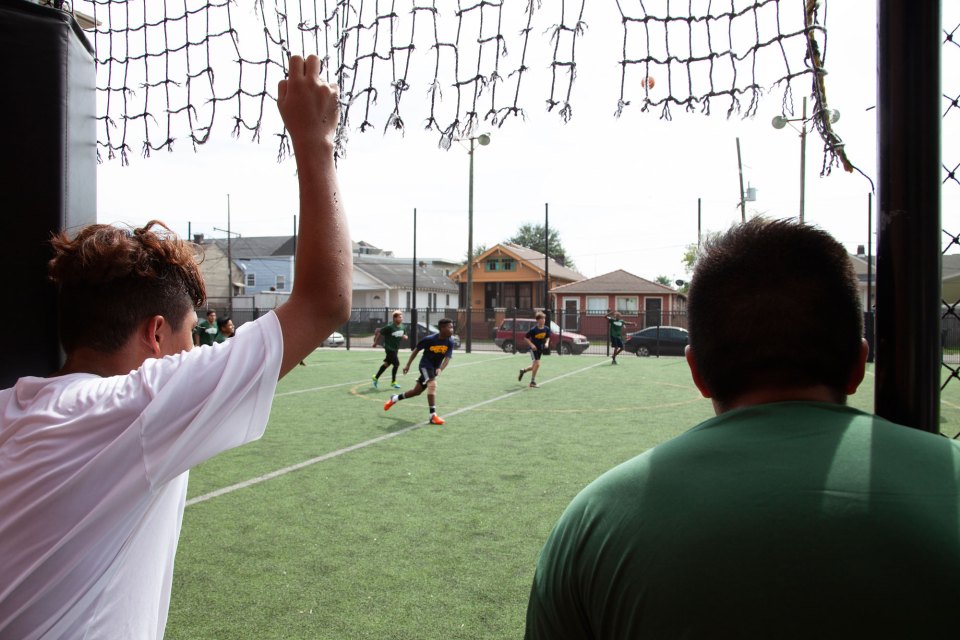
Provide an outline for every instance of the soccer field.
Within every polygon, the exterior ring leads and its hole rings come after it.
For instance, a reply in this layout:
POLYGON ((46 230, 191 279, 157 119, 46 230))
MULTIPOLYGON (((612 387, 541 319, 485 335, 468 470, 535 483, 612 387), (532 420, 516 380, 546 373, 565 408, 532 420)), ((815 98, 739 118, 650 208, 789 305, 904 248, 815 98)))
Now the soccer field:
MULTIPOLYGON (((458 353, 439 380, 438 413, 448 421, 442 426, 428 425, 426 394, 382 411, 390 392, 388 371, 376 391, 369 380, 383 358, 380 350, 319 350, 280 382, 266 434, 260 441, 225 453, 193 470, 175 572, 167 638, 272 638, 387 639, 514 638, 522 636, 527 594, 538 552, 553 524, 571 498, 597 475, 713 415, 711 404, 697 394, 682 358, 621 358, 618 367, 597 356, 545 357, 535 390, 517 381, 518 370, 530 361, 524 354, 458 353)), ((960 397, 944 397, 944 433, 960 431, 960 397)), ((873 379, 870 373, 851 405, 868 410, 872 407, 873 379)), ((416 372, 399 378, 404 389, 412 387, 416 372)))

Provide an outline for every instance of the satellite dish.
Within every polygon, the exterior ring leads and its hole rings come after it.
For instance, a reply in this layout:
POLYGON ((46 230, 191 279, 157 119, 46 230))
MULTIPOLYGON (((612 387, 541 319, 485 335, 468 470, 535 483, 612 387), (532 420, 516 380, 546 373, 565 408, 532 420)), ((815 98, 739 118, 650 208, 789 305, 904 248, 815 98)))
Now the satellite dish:
POLYGON ((836 123, 840 118, 840 112, 837 110, 827 110, 827 115, 830 123, 836 123))
POLYGON ((777 115, 772 119, 771 123, 774 129, 783 129, 786 125, 788 121, 781 116, 777 115))
POLYGON ((480 134, 477 138, 478 143, 482 146, 487 146, 490 142, 490 135, 486 133, 480 134))

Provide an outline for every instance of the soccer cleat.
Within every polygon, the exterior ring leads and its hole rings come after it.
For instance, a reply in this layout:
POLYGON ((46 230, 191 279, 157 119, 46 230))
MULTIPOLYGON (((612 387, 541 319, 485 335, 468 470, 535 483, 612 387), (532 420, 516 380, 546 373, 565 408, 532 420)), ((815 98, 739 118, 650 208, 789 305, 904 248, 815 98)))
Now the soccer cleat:
POLYGON ((390 386, 394 389, 400 389, 401 387, 398 383, 394 382, 390 386))
POLYGON ((519 372, 518 381, 522 381, 523 377, 526 372, 524 369, 520 369, 519 372))
POLYGON ((529 387, 532 388, 538 388, 538 384, 534 381, 532 381, 529 383, 529 387))
POLYGON ((388 411, 393 405, 397 403, 397 400, 396 400, 391 397, 391 399, 387 401, 384 405, 384 411, 388 411))
POLYGON ((378 380, 376 376, 372 376, 372 383, 374 388, 377 389, 378 387, 378 380))
POLYGON ((613 359, 612 361, 612 365, 616 365, 618 364, 616 360, 617 359, 613 359))
POLYGON ((430 418, 430 423, 433 424, 437 425, 441 425, 445 424, 445 420, 435 414, 432 414, 430 418))

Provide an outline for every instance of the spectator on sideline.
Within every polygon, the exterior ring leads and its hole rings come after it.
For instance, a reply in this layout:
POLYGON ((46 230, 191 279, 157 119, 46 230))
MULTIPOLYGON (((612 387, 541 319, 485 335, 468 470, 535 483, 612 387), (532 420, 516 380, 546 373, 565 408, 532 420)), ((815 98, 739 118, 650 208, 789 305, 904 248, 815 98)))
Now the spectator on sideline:
POLYGON ((217 315, 216 311, 212 309, 208 309, 206 313, 206 319, 199 322, 193 332, 195 346, 211 346, 216 342, 216 338, 218 327, 217 315))
POLYGON ((215 339, 216 344, 224 342, 235 335, 235 328, 232 319, 229 317, 226 317, 217 319, 217 333, 215 339))
POLYGON ((585 488, 565 510, 540 555, 528 603, 526 639, 596 638, 938 637, 956 624, 956 605, 960 598, 960 445, 954 441, 887 421, 844 405, 864 378, 867 353, 858 282, 845 249, 827 233, 795 222, 753 219, 708 242, 697 261, 688 300, 690 344, 685 354, 695 386, 712 402, 717 416, 613 469, 585 488))
POLYGON ((296 153, 300 192, 300 214, 295 287, 286 303, 256 321, 244 325, 236 337, 215 349, 191 349, 196 306, 203 303, 206 291, 191 248, 155 221, 131 232, 106 225, 87 226, 72 239, 63 233, 55 238, 50 273, 59 286, 61 341, 67 356, 63 368, 49 378, 24 377, 0 395, 0 638, 162 638, 166 623, 174 560, 185 501, 188 469, 211 456, 260 437, 266 425, 278 377, 282 377, 349 316, 351 301, 351 246, 336 177, 333 152, 338 115, 337 88, 320 80, 320 59, 295 56, 289 60, 289 76, 278 86, 278 106, 296 153))

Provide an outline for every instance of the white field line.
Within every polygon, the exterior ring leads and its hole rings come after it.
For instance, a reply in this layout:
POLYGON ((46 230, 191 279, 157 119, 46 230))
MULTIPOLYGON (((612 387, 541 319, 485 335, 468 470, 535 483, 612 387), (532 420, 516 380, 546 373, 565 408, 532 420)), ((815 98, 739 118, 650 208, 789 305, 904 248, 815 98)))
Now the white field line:
MULTIPOLYGON (((327 453, 317 457, 226 487, 217 490, 191 499, 186 502, 185 506, 189 506, 240 490, 318 463, 337 457, 346 453, 370 446, 428 425, 430 421, 424 421, 399 430, 327 453)), ((513 396, 528 389, 522 388, 482 402, 450 412, 446 416, 455 416, 513 396)), ((555 377, 543 382, 540 386, 544 386, 567 377, 578 374, 606 363, 605 358, 598 362, 574 371, 555 377)), ((340 384, 325 388, 331 388, 344 385, 340 384)), ((466 364, 459 366, 470 366, 466 364)))
MULTIPOLYGON (((276 398, 331 389, 347 386, 362 384, 365 382, 370 382, 370 377, 362 380, 340 383, 332 385, 278 393, 274 397, 276 398)), ((511 355, 504 355, 484 361, 480 360, 473 362, 461 364, 453 364, 447 366, 450 368, 460 368, 511 357, 511 355)))

